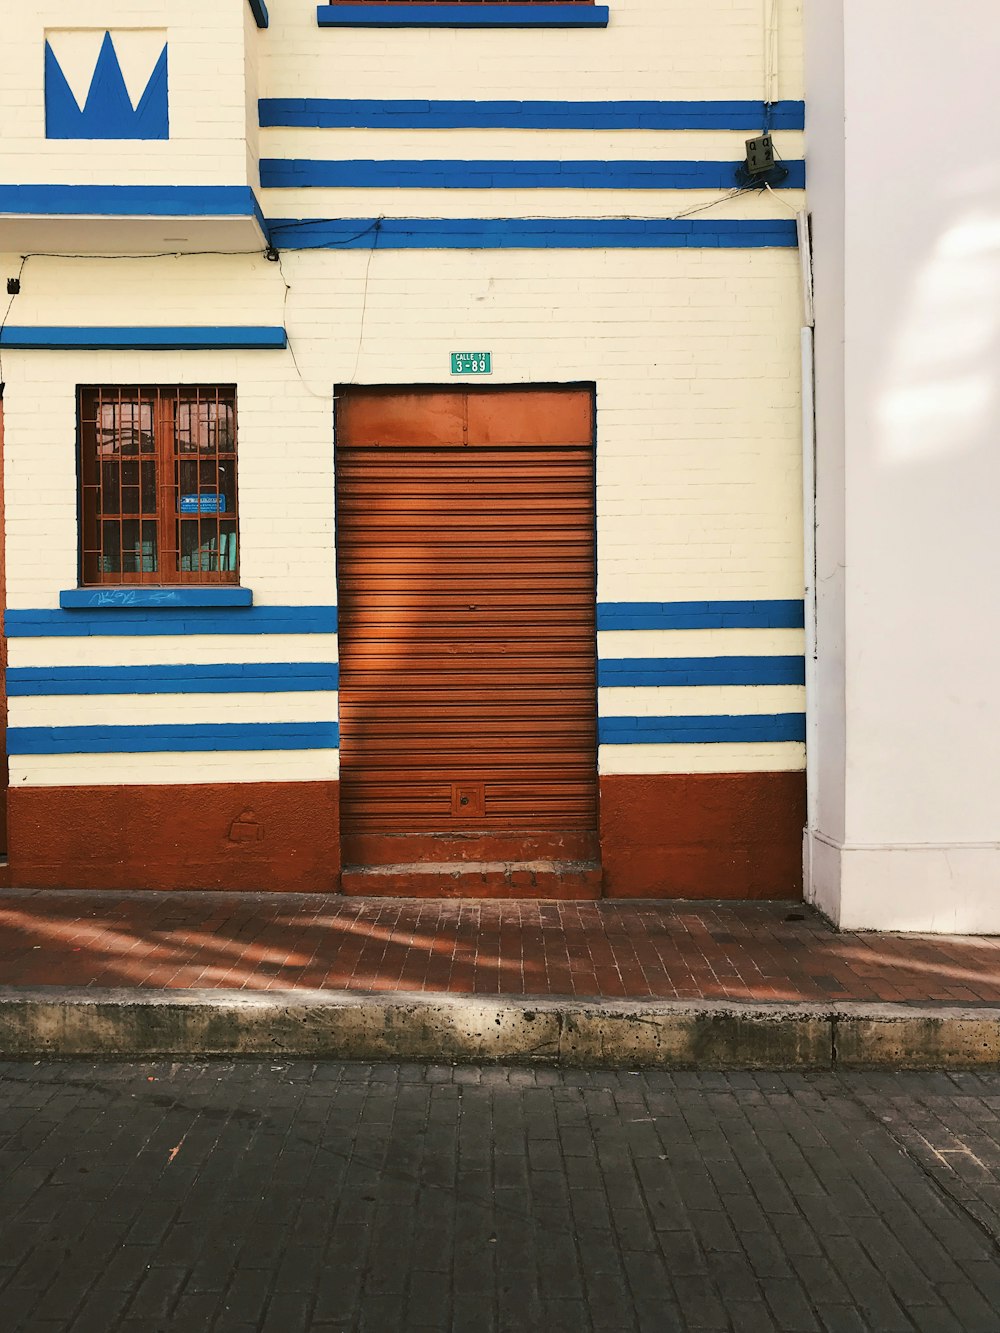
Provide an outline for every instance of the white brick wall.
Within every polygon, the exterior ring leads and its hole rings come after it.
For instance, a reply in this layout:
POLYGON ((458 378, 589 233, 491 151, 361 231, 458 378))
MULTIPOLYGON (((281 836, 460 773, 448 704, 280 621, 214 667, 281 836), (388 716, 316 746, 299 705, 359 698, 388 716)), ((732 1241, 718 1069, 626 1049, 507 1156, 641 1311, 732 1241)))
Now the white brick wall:
POLYGON ((25 786, 125 785, 279 782, 336 780, 339 773, 339 752, 335 750, 304 750, 296 751, 165 753, 143 755, 111 754, 96 756, 67 755, 12 757, 9 762, 10 787, 25 786))
POLYGON ((600 773, 619 775, 776 772, 801 771, 805 765, 805 748, 803 744, 788 742, 767 743, 677 744, 606 745, 600 746, 600 773))
POLYGON ((67 695, 16 697, 9 700, 8 724, 13 727, 36 726, 56 727, 223 723, 283 723, 329 721, 336 720, 336 693, 311 690, 304 692, 111 695, 67 695))
MULTIPOLYGON (((794 251, 603 251, 599 252, 294 252, 282 259, 290 290, 285 314, 303 380, 288 353, 6 353, 6 484, 9 605, 18 608, 57 607, 59 591, 76 583, 75 387, 78 383, 237 382, 242 577, 260 605, 335 603, 332 388, 354 377, 360 383, 448 383, 449 351, 475 346, 493 350, 496 383, 597 382, 599 597, 608 601, 800 597, 801 591, 796 257, 794 251)), ((131 261, 29 261, 16 307, 18 323, 70 323, 84 309, 95 324, 200 323, 281 323, 284 289, 279 269, 262 260, 237 257, 131 261)), ((332 656, 332 643, 283 642, 184 638, 11 641, 11 665, 250 660, 332 656)), ((713 768, 798 766, 801 746, 709 746, 696 762, 689 746, 605 747, 604 771, 675 769, 680 762, 713 768)), ((242 697, 198 696, 186 700, 135 698, 115 714, 122 723, 187 719, 282 721, 290 705, 286 695, 242 697)), ((747 690, 738 708, 729 689, 703 709, 695 691, 681 691, 659 712, 798 710, 799 689, 747 690)), ((738 642, 725 633, 669 636, 678 654, 747 652, 765 636, 774 651, 796 651, 797 632, 742 631, 738 642)), ((106 701, 12 700, 12 725, 98 720, 106 701)), ((100 758, 17 760, 25 780, 94 780, 108 768, 100 758)), ((132 759, 128 772, 176 772, 159 756, 132 759)), ((274 756, 260 762, 312 773, 305 760, 274 756)), ((259 772, 238 755, 227 773, 235 779, 259 772)), ((602 654, 624 651, 613 635, 602 635, 602 654)), ((608 713, 643 711, 623 704, 618 690, 608 713)), ((326 694, 305 712, 330 715, 326 694)), ((222 772, 218 756, 200 774, 222 772)))
POLYGON ((243 62, 246 148, 246 181, 255 188, 259 180, 258 162, 260 155, 260 142, 258 100, 260 95, 259 68, 262 48, 266 37, 266 30, 258 30, 248 4, 243 2, 243 62))
MULTIPOLYGON (((317 29, 314 0, 268 0, 271 25, 265 48, 265 95, 275 97, 413 98, 666 99, 762 99, 764 75, 764 8, 762 0, 610 0, 611 22, 604 30, 565 30, 317 29)), ((802 94, 801 0, 779 0, 778 98, 799 98, 802 94)))

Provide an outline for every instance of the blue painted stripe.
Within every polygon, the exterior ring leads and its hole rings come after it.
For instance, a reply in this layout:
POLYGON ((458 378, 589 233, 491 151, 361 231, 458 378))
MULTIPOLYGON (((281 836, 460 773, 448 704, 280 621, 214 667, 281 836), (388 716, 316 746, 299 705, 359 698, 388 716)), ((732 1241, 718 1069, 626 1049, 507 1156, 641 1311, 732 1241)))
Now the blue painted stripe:
POLYGON ((582 219, 467 218, 459 219, 370 218, 366 219, 275 219, 268 222, 272 244, 283 249, 369 249, 392 250, 413 249, 472 250, 476 249, 735 248, 794 247, 798 244, 795 219, 582 219))
POLYGON ((257 26, 260 29, 266 29, 269 25, 269 14, 264 0, 249 0, 249 6, 257 26))
MULTIPOLYGON (((258 111, 260 127, 342 128, 451 129, 475 128, 486 129, 694 130, 707 129, 745 131, 760 130, 767 114, 763 101, 568 101, 546 100, 512 101, 337 99, 315 98, 266 98, 259 101, 258 111)), ((789 100, 773 104, 770 109, 771 128, 781 130, 803 130, 805 103, 789 100)))
POLYGON ((712 628, 801 628, 804 624, 804 603, 798 599, 775 600, 599 603, 597 610, 597 630, 701 629, 712 628))
POLYGON ((737 715, 658 717, 623 717, 601 718, 598 725, 599 744, 697 744, 775 742, 801 742, 805 740, 805 713, 786 713, 769 715, 737 715))
POLYGON ((350 4, 337 0, 335 4, 323 3, 318 6, 317 19, 320 27, 417 27, 436 26, 462 28, 528 27, 534 28, 606 27, 609 19, 609 6, 553 3, 539 4, 484 3, 480 4, 350 4))
MULTIPOLYGON (((663 161, 465 160, 333 160, 264 158, 260 162, 260 179, 262 188, 306 188, 527 189, 581 189, 644 190, 725 189, 736 187, 743 162, 680 160, 663 161)), ((782 163, 788 174, 778 188, 804 188, 806 167, 801 159, 782 163)))
POLYGON ((736 685, 745 686, 782 685, 802 685, 805 681, 805 663, 804 656, 722 656, 718 657, 602 659, 598 665, 598 682, 601 687, 686 686, 736 685))
POLYGON ((68 589, 60 592, 60 606, 65 609, 116 608, 234 606, 250 606, 253 600, 252 590, 234 585, 216 586, 203 585, 170 588, 164 587, 96 587, 68 589))
POLYGON ((338 689, 339 671, 337 663, 270 663, 226 664, 160 665, 125 667, 60 667, 7 668, 7 692, 10 697, 200 693, 257 693, 334 691, 338 689))
POLYGON ((7 326, 0 333, 0 348, 27 350, 255 350, 278 350, 286 347, 287 340, 284 328, 268 326, 172 327, 95 327, 7 326))
MULTIPOLYGON (((78 637, 96 635, 235 633, 287 634, 337 632, 337 609, 333 606, 240 606, 223 608, 168 606, 153 607, 107 606, 91 610, 8 609, 4 620, 8 637, 78 637)), ((801 628, 804 623, 803 601, 796 599, 779 600, 599 603, 597 610, 598 630, 737 628, 801 628)))
POLYGON ((309 722, 305 723, 255 723, 179 724, 119 726, 23 727, 7 728, 7 751, 11 755, 82 754, 283 750, 336 749, 340 738, 336 722, 309 722))
POLYGON ((332 606, 251 606, 220 609, 172 607, 151 608, 102 608, 95 611, 57 610, 8 610, 5 616, 6 635, 12 638, 115 636, 167 636, 197 634, 287 634, 337 633, 337 608, 332 606))
POLYGON ((259 216, 259 209, 253 191, 246 186, 207 186, 65 185, 42 184, 38 185, 0 185, 0 215, 54 215, 168 217, 204 216, 259 216))

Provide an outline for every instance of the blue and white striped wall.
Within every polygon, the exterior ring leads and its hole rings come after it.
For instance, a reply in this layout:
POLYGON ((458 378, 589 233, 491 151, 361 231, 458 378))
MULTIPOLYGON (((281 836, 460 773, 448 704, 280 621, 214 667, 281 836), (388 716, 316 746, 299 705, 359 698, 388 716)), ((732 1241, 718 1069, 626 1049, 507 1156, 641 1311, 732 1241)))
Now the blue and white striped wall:
POLYGON ((9 722, 8 741, 12 785, 64 785, 296 781, 337 778, 338 769, 336 616, 333 607, 228 608, 175 610, 15 611, 7 613, 9 722))
MULTIPOLYGON (((215 781, 266 781, 337 777, 337 643, 334 607, 172 609, 9 612, 8 743, 13 784, 41 785, 215 781)), ((791 771, 803 767, 805 736, 801 601, 603 603, 598 610, 600 769, 604 774, 791 771)))
POLYGON ((333 99, 318 97, 273 97, 260 100, 262 198, 274 243, 284 248, 538 248, 630 246, 646 248, 795 245, 794 220, 759 183, 721 208, 682 226, 677 215, 715 203, 748 181, 742 170, 746 137, 766 125, 775 131, 783 162, 767 181, 795 208, 805 181, 802 102, 786 101, 770 106, 747 100, 666 101, 333 99))
POLYGON ((604 774, 666 774, 795 771, 804 767, 805 713, 802 601, 796 600, 724 600, 651 603, 601 603, 598 609, 598 656, 600 771, 604 774))

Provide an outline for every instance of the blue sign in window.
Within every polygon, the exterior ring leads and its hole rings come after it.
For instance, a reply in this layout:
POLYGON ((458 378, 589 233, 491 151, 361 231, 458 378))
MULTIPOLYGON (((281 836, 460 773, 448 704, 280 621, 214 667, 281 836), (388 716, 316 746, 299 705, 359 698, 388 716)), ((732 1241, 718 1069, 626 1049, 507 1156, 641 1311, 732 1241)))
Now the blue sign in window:
POLYGON ((224 494, 208 492, 199 494, 181 495, 179 511, 182 514, 217 514, 226 512, 226 498, 224 494))

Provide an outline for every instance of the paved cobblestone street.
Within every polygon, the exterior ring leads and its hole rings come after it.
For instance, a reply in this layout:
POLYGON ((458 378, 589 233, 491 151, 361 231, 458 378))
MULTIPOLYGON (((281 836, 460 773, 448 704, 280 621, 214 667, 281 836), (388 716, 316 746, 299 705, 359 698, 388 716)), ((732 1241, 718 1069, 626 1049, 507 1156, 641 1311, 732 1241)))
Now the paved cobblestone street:
POLYGON ((0 1066, 0 1147, 4 1185, 0 1248, 0 1324, 7 1333, 153 1333, 431 1330, 675 1330, 909 1330, 995 1333, 1000 1324, 1000 1075, 666 1074, 273 1062, 128 1065, 53 1063, 0 1066))

